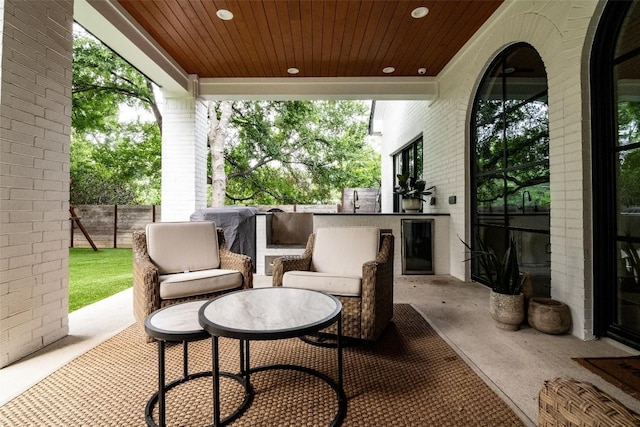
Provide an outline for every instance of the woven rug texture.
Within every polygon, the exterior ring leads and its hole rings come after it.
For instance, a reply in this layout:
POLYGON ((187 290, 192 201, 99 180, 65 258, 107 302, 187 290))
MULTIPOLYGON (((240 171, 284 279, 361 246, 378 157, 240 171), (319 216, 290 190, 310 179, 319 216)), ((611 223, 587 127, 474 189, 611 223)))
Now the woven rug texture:
MULTIPOLYGON (((377 342, 344 348, 344 382, 349 405, 343 426, 523 426, 516 415, 448 345, 409 304, 395 305, 393 321, 377 342)), ((134 325, 74 360, 0 408, 0 426, 145 426, 144 407, 157 388, 157 344, 144 342, 142 328, 134 325)), ((256 372, 251 378, 255 393, 254 401, 241 418, 233 422, 231 426, 327 426, 336 414, 337 402, 335 393, 327 384, 313 376, 296 371, 277 371, 256 372)), ((336 350, 308 345, 297 338, 277 341, 251 341, 251 367, 273 364, 297 364, 320 370, 333 378, 337 377, 336 350)), ((167 396, 167 426, 203 426, 212 423, 212 383, 210 377, 203 377, 171 389, 167 396)), ((203 340, 189 344, 189 372, 211 370, 211 340, 203 340)), ((237 382, 222 378, 222 415, 230 414, 242 400, 243 390, 237 382)), ((220 339, 220 358, 222 371, 238 372, 238 341, 229 339, 220 339)), ((182 344, 167 346, 167 382, 182 376, 182 344)), ((157 407, 153 417, 157 423, 157 407)))
POLYGON ((640 356, 632 357, 618 357, 596 358, 575 358, 573 359, 581 365, 619 388, 634 397, 640 400, 640 356))

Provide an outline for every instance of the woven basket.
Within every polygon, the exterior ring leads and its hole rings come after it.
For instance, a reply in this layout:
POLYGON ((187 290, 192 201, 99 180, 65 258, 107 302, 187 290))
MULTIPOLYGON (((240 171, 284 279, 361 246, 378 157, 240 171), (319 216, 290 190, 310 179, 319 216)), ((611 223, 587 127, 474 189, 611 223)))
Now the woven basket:
POLYGON ((640 426, 640 415, 627 408, 618 401, 589 383, 563 378, 556 378, 545 382, 539 394, 539 407, 538 426, 543 427, 636 427, 640 426))

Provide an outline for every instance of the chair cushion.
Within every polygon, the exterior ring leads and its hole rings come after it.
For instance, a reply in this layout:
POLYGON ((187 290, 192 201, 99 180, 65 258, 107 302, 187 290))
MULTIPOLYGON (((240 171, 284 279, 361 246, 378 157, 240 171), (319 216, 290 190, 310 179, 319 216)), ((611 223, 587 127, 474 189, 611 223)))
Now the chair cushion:
POLYGON ((324 273, 304 271, 288 271, 283 276, 283 287, 294 287, 308 289, 343 296, 361 296, 362 281, 360 277, 352 276, 342 276, 329 273, 324 273))
POLYGON ((218 241, 215 223, 210 221, 203 221, 199 222, 176 222, 154 223, 148 224, 146 228, 147 244, 147 250, 152 261, 158 268, 160 274, 170 274, 219 268, 220 264, 218 241))
POLYGON ((212 269, 210 270, 204 270, 173 274, 159 276, 160 286, 160 299, 173 299, 199 295, 241 287, 243 283, 243 276, 238 270, 212 269))
POLYGON ((378 228, 372 227, 340 227, 338 228, 319 228, 316 232, 311 264, 311 271, 334 274, 341 276, 362 278, 362 267, 364 263, 375 260, 379 249, 380 232, 378 228))

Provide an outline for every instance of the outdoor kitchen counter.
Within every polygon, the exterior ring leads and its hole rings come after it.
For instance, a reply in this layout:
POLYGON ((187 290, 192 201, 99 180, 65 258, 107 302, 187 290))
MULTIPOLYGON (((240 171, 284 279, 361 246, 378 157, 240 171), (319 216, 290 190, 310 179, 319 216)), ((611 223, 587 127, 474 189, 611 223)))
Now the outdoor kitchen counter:
MULTIPOLYGON (((449 221, 450 215, 446 213, 435 214, 423 213, 414 214, 398 213, 352 213, 348 212, 340 213, 314 213, 312 221, 313 230, 324 227, 373 226, 385 231, 390 232, 395 236, 396 241, 394 253, 394 274, 402 275, 402 256, 401 243, 402 235, 401 228, 403 219, 419 220, 433 220, 433 247, 434 251, 433 268, 434 274, 450 274, 450 244, 449 221)), ((300 255, 304 249, 304 243, 290 246, 267 244, 267 218, 269 214, 262 213, 257 215, 256 220, 257 274, 271 275, 270 264, 275 257, 287 255, 300 255)))

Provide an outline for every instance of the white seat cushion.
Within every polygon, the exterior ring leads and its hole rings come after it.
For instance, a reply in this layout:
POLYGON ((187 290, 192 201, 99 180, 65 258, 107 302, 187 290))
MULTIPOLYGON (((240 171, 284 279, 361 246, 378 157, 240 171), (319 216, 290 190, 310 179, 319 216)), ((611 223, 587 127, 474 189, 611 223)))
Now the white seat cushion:
POLYGON ((243 282, 243 276, 238 270, 211 269, 182 273, 163 275, 159 275, 160 287, 160 299, 174 299, 198 295, 237 288, 242 286, 243 282))
POLYGON ((334 274, 341 276, 362 278, 362 265, 369 261, 375 261, 379 248, 380 233, 378 228, 372 227, 340 227, 338 228, 319 228, 316 232, 311 264, 311 271, 334 274))
POLYGON ((362 279, 360 277, 336 275, 331 273, 324 273, 305 271, 288 271, 283 276, 283 287, 295 287, 319 291, 335 295, 346 296, 361 296, 362 279))
POLYGON ((220 264, 218 241, 215 223, 210 221, 202 221, 200 222, 181 222, 151 223, 146 226, 147 246, 149 255, 152 261, 158 268, 160 274, 170 274, 219 268, 220 264))

